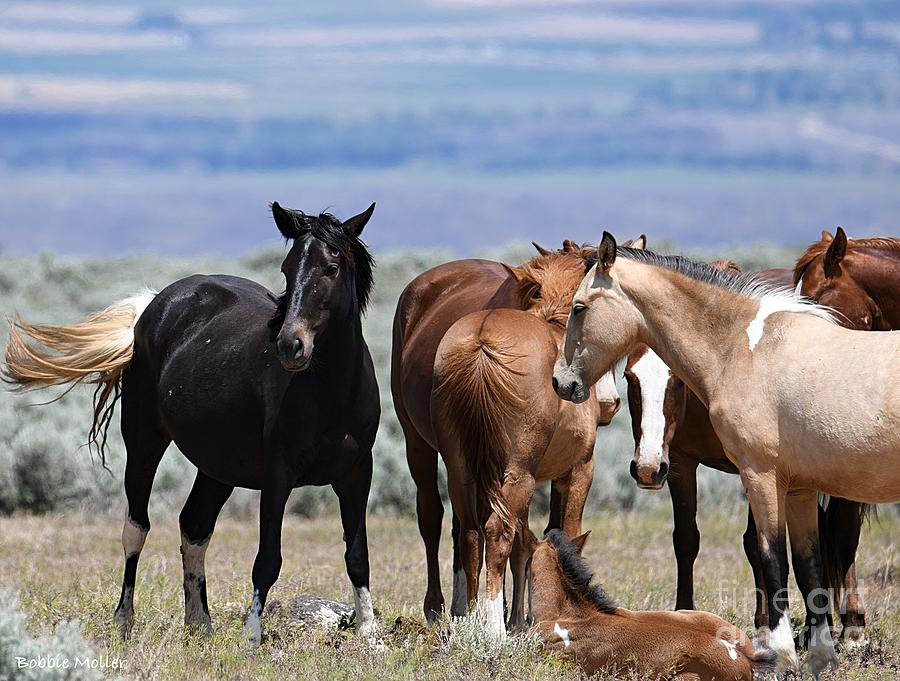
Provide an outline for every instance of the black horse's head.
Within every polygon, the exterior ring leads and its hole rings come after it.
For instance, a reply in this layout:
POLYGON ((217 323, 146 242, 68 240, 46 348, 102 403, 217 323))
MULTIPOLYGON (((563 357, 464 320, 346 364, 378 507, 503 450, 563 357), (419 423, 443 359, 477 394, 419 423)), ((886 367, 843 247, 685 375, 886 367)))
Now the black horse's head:
POLYGON ((286 280, 285 294, 280 299, 273 327, 277 328, 276 347, 281 364, 289 371, 303 371, 310 365, 317 336, 333 322, 351 323, 365 308, 372 284, 373 259, 359 237, 375 208, 374 203, 364 212, 343 222, 328 213, 312 216, 295 210, 285 209, 276 202, 272 204, 273 217, 283 236, 293 242, 281 268, 286 280))

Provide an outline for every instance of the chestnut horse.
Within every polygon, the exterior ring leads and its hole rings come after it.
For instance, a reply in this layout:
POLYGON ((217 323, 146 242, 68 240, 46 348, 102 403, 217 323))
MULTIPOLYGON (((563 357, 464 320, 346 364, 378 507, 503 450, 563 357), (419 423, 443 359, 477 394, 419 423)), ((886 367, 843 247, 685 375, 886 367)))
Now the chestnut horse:
POLYGON ((528 540, 533 549, 532 562, 534 631, 538 633, 547 648, 573 658, 589 676, 601 672, 613 674, 630 671, 640 673, 642 678, 662 678, 689 681, 752 680, 754 672, 768 672, 774 668, 775 652, 757 646, 739 629, 713 613, 698 611, 633 611, 617 606, 600 585, 592 583, 593 575, 580 555, 589 532, 570 541, 560 529, 547 532, 545 541, 540 542, 528 531, 528 540))
POLYGON ((525 522, 535 482, 551 480, 551 512, 549 526, 580 532, 581 515, 593 475, 593 451, 597 426, 608 423, 619 407, 619 400, 611 374, 598 385, 598 398, 578 407, 559 400, 548 386, 573 294, 584 272, 584 260, 575 246, 567 244, 563 251, 550 252, 538 247, 540 255, 517 268, 486 260, 463 260, 443 264, 416 277, 400 295, 394 323, 391 380, 394 406, 405 435, 408 463, 417 488, 417 517, 426 552, 428 581, 423 611, 432 624, 444 606, 439 577, 438 555, 443 509, 438 489, 437 451, 445 462, 453 511, 454 577, 451 615, 462 616, 477 596, 483 551, 487 554, 488 621, 494 632, 504 636, 503 581, 507 561, 512 554, 513 598, 510 626, 524 623, 524 583, 526 556, 516 528, 525 522))
MULTIPOLYGON (((673 538, 677 567, 676 609, 694 609, 693 584, 693 565, 699 551, 700 535, 696 522, 697 504, 696 468, 701 464, 728 473, 738 474, 738 470, 727 458, 721 443, 713 430, 706 407, 649 347, 641 345, 627 357, 625 372, 636 452, 631 464, 631 475, 642 489, 659 489, 667 480, 672 503, 674 524, 673 538)), ((858 593, 854 564, 862 523, 869 506, 845 499, 826 499, 825 508, 820 508, 819 543, 826 583, 833 594, 846 594, 846 604, 839 609, 843 625, 841 638, 859 644, 864 636, 865 614, 858 593)), ((753 571, 756 590, 755 624, 758 629, 767 621, 763 580, 754 520, 750 511, 743 540, 744 548, 753 571)), ((795 277, 792 269, 773 269, 754 273, 756 278, 776 286, 791 286, 795 277)), ((711 266, 739 275, 741 271, 734 262, 714 261, 711 266)), ((643 236, 634 246, 642 249, 646 242, 643 236)), ((804 643, 809 631, 803 631, 799 639, 804 643)))
POLYGON ((830 627, 830 602, 824 588, 817 536, 817 491, 865 503, 887 503, 900 499, 900 333, 863 333, 836 325, 832 311, 748 277, 737 277, 704 264, 627 248, 618 249, 612 236, 605 232, 596 259, 575 295, 564 345, 553 373, 560 396, 577 402, 586 398, 586 387, 640 343, 648 344, 709 409, 711 422, 727 456, 738 468, 754 514, 766 588, 770 645, 778 653, 781 670, 797 663, 787 606, 786 522, 790 528, 798 582, 808 610, 819 614, 812 620, 809 663, 814 675, 836 661, 830 627))

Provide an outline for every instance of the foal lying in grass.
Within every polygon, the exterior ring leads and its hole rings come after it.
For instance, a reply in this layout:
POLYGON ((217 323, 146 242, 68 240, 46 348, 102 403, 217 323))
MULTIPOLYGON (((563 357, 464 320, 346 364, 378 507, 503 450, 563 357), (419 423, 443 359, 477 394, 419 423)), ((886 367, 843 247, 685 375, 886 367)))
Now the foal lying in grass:
POLYGON ((648 678, 675 679, 679 681, 721 681, 752 680, 754 671, 762 672, 774 669, 775 653, 766 649, 759 649, 741 630, 714 614, 700 611, 633 611, 617 607, 599 585, 590 583, 593 576, 580 555, 589 532, 570 541, 561 530, 551 530, 541 543, 527 529, 528 540, 534 549, 532 560, 534 629, 541 637, 548 649, 572 656, 588 675, 598 672, 616 673, 633 670, 648 678))

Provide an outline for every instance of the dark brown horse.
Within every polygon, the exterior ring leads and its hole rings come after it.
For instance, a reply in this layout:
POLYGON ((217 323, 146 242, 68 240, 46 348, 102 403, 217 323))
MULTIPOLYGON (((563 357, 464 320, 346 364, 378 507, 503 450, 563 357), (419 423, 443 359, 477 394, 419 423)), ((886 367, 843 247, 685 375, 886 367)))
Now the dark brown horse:
POLYGON ((482 556, 486 554, 489 623, 497 635, 505 634, 502 589, 507 560, 512 552, 514 591, 510 626, 522 625, 525 556, 516 527, 527 524, 527 512, 535 482, 552 480, 550 526, 580 532, 581 515, 593 475, 593 451, 596 427, 611 420, 619 401, 611 376, 603 384, 601 397, 573 410, 550 390, 551 372, 575 289, 584 272, 584 260, 576 247, 569 245, 563 251, 551 252, 539 248, 540 255, 517 268, 486 260, 461 260, 438 266, 413 279, 401 295, 395 316, 391 382, 395 408, 406 438, 408 464, 417 486, 417 516, 427 555, 428 585, 423 610, 431 623, 444 607, 437 562, 443 510, 437 484, 437 454, 440 450, 448 471, 448 486, 453 507, 454 577, 453 615, 462 616, 477 595, 482 556))

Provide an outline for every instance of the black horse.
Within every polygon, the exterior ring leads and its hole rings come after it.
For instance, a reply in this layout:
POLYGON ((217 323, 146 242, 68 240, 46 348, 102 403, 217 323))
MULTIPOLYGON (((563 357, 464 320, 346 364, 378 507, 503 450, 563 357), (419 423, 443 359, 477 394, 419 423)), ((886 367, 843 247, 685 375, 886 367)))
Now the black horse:
POLYGON ((149 528, 148 503, 157 466, 172 440, 199 471, 180 516, 184 574, 185 624, 211 630, 206 594, 204 556, 220 510, 236 486, 261 490, 259 547, 252 574, 253 596, 244 631, 252 644, 261 642, 260 615, 281 567, 281 530, 286 501, 293 487, 330 484, 338 495, 346 545, 345 564, 354 589, 358 633, 371 636, 375 626, 370 592, 365 515, 372 474, 372 450, 380 415, 379 394, 370 353, 362 335, 361 320, 372 285, 373 259, 359 237, 375 206, 342 223, 330 214, 311 216, 273 204, 272 213, 282 235, 293 242, 282 265, 287 291, 279 298, 253 281, 225 275, 195 275, 173 283, 158 294, 146 291, 72 326, 31 325, 19 320, 12 323, 4 379, 24 388, 82 382, 96 383, 91 439, 102 448, 117 397, 122 399, 121 428, 127 451, 124 485, 129 509, 122 536, 126 557, 122 593, 114 617, 124 637, 133 623, 133 596, 137 563, 149 528))

